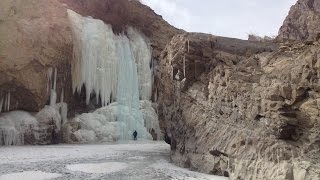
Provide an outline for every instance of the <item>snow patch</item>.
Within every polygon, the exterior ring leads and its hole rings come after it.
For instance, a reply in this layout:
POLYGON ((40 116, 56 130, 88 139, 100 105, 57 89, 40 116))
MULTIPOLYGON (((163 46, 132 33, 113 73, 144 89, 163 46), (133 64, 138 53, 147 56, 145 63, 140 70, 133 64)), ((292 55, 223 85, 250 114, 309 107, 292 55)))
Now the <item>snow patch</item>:
POLYGON ((90 164, 81 164, 67 165, 66 168, 72 171, 76 171, 95 174, 105 173, 105 174, 117 172, 121 171, 127 168, 128 166, 124 163, 114 162, 110 162, 108 163, 90 164))
POLYGON ((38 171, 25 171, 20 173, 16 173, 1 175, 0 178, 2 180, 45 180, 57 178, 61 176, 61 174, 53 173, 49 173, 38 171))

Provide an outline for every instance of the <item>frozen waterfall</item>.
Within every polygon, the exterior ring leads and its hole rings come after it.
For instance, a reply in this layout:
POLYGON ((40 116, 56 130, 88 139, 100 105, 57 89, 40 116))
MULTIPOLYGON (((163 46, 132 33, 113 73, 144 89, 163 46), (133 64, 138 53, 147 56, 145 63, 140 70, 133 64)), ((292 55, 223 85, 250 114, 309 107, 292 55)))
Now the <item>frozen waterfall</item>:
POLYGON ((102 21, 88 17, 84 17, 68 9, 69 18, 72 25, 74 44, 74 59, 72 63, 72 74, 73 88, 74 92, 80 92, 83 85, 86 87, 86 103, 89 104, 91 94, 96 93, 97 101, 101 100, 102 106, 106 106, 92 113, 83 114, 75 118, 80 123, 82 128, 73 134, 82 141, 87 141, 106 140, 110 141, 120 139, 130 139, 134 130, 138 130, 138 137, 147 138, 151 138, 150 131, 155 132, 160 136, 160 130, 157 116, 151 102, 147 103, 148 107, 140 105, 145 101, 150 101, 152 92, 152 71, 150 66, 151 60, 151 49, 149 44, 145 37, 133 28, 129 27, 125 34, 115 35, 112 30, 111 26, 106 24, 102 21))

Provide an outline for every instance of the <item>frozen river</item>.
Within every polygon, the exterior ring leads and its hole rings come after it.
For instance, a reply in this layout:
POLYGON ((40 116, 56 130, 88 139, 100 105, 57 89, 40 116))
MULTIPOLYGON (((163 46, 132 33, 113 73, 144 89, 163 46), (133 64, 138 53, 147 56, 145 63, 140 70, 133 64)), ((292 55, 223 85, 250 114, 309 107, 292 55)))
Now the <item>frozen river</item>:
POLYGON ((122 180, 214 180, 221 180, 227 178, 203 174, 187 170, 176 166, 171 163, 169 158, 170 146, 162 142, 130 141, 114 144, 78 145, 63 145, 41 146, 24 146, 0 147, 0 180, 32 180, 55 179, 99 179, 122 180))

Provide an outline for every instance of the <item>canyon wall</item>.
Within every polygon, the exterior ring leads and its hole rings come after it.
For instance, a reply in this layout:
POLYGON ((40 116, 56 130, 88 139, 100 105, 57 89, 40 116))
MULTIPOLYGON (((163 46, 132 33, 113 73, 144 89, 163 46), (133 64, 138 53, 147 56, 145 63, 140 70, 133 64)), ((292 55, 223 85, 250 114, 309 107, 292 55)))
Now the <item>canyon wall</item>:
POLYGON ((181 166, 208 173, 227 176, 233 179, 293 179, 319 179, 320 121, 319 107, 320 97, 320 70, 319 45, 292 44, 278 49, 278 45, 251 42, 202 34, 182 34, 174 37, 161 54, 160 64, 157 69, 157 80, 159 115, 160 120, 165 124, 167 141, 171 143, 171 155, 174 162, 181 166))

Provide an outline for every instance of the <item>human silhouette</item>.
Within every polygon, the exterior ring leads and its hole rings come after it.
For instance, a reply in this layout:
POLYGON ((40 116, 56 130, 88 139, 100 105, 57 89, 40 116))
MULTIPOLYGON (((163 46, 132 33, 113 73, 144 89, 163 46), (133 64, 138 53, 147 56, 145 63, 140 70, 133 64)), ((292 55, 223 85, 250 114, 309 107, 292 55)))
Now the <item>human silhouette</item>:
POLYGON ((136 130, 133 132, 133 136, 134 140, 137 140, 137 134, 138 134, 136 130))

